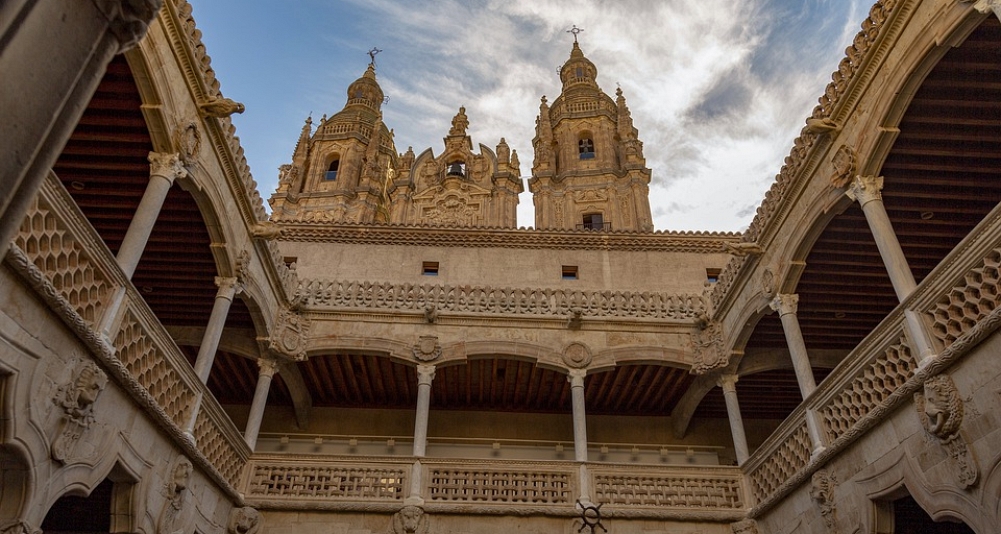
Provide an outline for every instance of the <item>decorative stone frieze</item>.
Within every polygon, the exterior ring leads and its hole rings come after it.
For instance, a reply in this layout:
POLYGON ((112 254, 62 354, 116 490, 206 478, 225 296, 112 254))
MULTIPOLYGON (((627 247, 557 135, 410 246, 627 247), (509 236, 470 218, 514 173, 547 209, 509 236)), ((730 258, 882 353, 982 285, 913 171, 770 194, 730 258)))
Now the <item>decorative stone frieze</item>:
POLYGON ((824 469, 820 469, 812 475, 809 493, 812 500, 814 501, 818 508, 828 532, 837 534, 836 511, 834 497, 834 492, 837 482, 834 476, 824 469))
POLYGON ((420 506, 412 505, 407 505, 394 515, 391 522, 390 531, 391 534, 428 534, 429 530, 429 517, 420 506))
POLYGON ((836 188, 842 188, 850 184, 855 176, 857 171, 857 153, 853 148, 847 145, 841 145, 832 158, 832 164, 834 171, 830 178, 831 185, 836 188))
POLYGON ((435 360, 441 356, 442 350, 437 336, 420 336, 419 340, 414 344, 413 353, 415 359, 421 362, 430 362, 435 360))
POLYGON ((310 319, 302 317, 297 311, 286 308, 278 311, 272 331, 268 341, 268 348, 281 355, 297 361, 306 360, 306 341, 311 323, 310 319))
POLYGON ((964 413, 964 403, 951 377, 945 374, 939 374, 925 381, 922 392, 915 392, 914 397, 915 407, 924 428, 948 453, 955 474, 963 489, 975 485, 979 477, 979 468, 960 430, 964 413))
POLYGON ((704 297, 693 294, 672 294, 649 292, 589 291, 541 288, 499 288, 483 286, 417 285, 404 283, 302 280, 295 293, 297 301, 307 308, 360 308, 370 310, 394 310, 427 313, 428 306, 433 306, 435 315, 445 312, 522 315, 581 318, 611 318, 664 319, 687 321, 701 317, 706 311, 704 297))
POLYGON ((582 343, 574 342, 566 346, 563 352, 562 357, 563 362, 570 368, 579 369, 585 368, 592 362, 592 354, 590 349, 582 343))
POLYGON ((76 365, 70 382, 59 387, 53 401, 62 411, 62 422, 60 430, 51 447, 51 457, 57 461, 66 462, 73 458, 77 444, 83 439, 86 431, 94 421, 94 403, 109 381, 107 375, 93 361, 82 361, 76 365))
POLYGON ((259 534, 262 530, 264 521, 260 513, 254 508, 249 506, 233 508, 230 514, 227 529, 227 534, 259 534))
POLYGON ((722 324, 715 322, 711 322, 704 328, 695 330, 691 335, 694 359, 690 373, 697 375, 702 375, 712 370, 724 367, 729 364, 729 354, 724 345, 722 324))
POLYGON ((164 485, 162 492, 165 501, 158 520, 156 534, 180 534, 188 532, 186 503, 190 488, 190 481, 193 469, 191 462, 183 456, 179 456, 169 473, 169 479, 164 485))

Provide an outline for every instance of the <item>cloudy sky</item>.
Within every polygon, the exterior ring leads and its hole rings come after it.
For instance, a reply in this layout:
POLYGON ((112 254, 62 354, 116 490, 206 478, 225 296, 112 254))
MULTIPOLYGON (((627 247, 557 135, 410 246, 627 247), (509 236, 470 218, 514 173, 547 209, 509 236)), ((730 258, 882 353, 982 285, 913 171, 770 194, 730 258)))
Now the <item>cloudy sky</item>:
MULTIPOLYGON (((443 150, 443 139, 459 106, 466 106, 473 143, 494 147, 502 136, 519 153, 523 173, 530 173, 535 119, 542 94, 553 100, 561 90, 557 69, 570 56, 572 24, 584 29, 579 38, 583 52, 598 68, 597 84, 611 96, 620 85, 626 97, 652 173, 651 202, 656 230, 742 231, 750 222, 755 210, 870 7, 871 0, 575 0, 447 0, 425 1, 381 0, 189 0, 225 96, 244 103, 248 111, 233 118, 254 175, 265 199, 276 189, 278 165, 288 162, 305 117, 336 114, 345 104, 347 86, 365 71, 370 48, 378 46, 377 79, 390 100, 383 108, 385 124, 394 129, 397 150, 443 150)), ((519 206, 519 225, 533 225, 532 201, 526 187, 519 206)))

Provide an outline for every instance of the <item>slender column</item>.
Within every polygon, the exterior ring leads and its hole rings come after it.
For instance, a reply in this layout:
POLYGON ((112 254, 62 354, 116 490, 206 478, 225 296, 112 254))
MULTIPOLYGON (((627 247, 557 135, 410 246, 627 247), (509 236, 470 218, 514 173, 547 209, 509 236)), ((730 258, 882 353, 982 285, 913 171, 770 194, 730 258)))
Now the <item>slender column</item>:
POLYGON ((733 439, 735 452, 737 457, 738 464, 741 465, 749 458, 749 451, 744 428, 737 398, 735 385, 738 379, 737 375, 721 375, 716 384, 723 389, 724 396, 733 439))
POLYGON ((570 369, 568 379, 571 385, 572 408, 574 437, 575 461, 580 462, 579 471, 580 501, 586 504, 591 503, 590 494, 590 481, 586 463, 588 459, 584 386, 585 369, 570 369))
POLYGON ((883 186, 883 177, 866 176, 868 177, 857 176, 846 192, 847 196, 860 204, 896 293, 898 300, 903 301, 916 287, 915 281, 895 234, 881 198, 881 190, 883 186))
POLYGON ((817 387, 805 344, 796 313, 798 308, 798 294, 779 294, 769 303, 772 309, 778 311, 801 393, 805 400, 817 387))
POLYGON ((273 376, 277 372, 278 362, 272 359, 265 358, 258 359, 259 371, 259 377, 252 403, 244 436, 247 443, 252 451, 255 447, 263 417, 269 391, 273 376))
POLYGON ((131 279, 142 255, 154 225, 171 186, 176 178, 187 177, 187 172, 182 165, 177 154, 149 152, 148 159, 150 166, 150 181, 123 240, 116 259, 126 276, 131 279))
POLYGON ((194 367, 194 371, 203 383, 207 383, 222 334, 227 316, 236 293, 241 289, 237 277, 216 277, 215 280, 218 290, 208 324, 205 330, 194 367))
POLYGON ((571 385, 574 438, 575 454, 575 460, 579 462, 585 462, 588 460, 587 453, 587 443, 586 422, 584 388, 584 379, 586 372, 584 369, 573 369, 569 371, 568 380, 571 385))
MULTIPOLYGON (((915 290, 916 283, 893 229, 881 198, 881 190, 883 186, 883 177, 866 176, 857 176, 846 192, 847 196, 860 204, 866 218, 898 299, 901 302, 915 290)), ((920 366, 935 356, 935 352, 923 326, 913 312, 906 312, 904 325, 905 331, 912 345, 920 366)))
POLYGON ((418 377, 418 394, 415 425, 413 449, 413 455, 418 458, 423 458, 426 453, 428 420, 429 416, 431 385, 435 375, 435 365, 417 365, 418 377))

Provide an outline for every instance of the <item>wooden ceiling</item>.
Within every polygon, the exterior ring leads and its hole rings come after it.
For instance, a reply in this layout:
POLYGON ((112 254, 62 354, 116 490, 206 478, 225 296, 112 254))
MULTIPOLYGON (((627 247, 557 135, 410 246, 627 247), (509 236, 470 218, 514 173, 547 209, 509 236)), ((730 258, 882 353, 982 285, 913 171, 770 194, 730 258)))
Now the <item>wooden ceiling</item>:
MULTIPOLYGON (((912 269, 919 281, 1001 200, 1001 105, 1001 23, 989 16, 961 47, 951 50, 929 75, 903 117, 900 134, 880 174, 885 175, 884 203, 912 269)), ((116 57, 54 169, 111 250, 116 252, 148 181, 147 153, 153 148, 140 108, 141 100, 125 59, 116 57)), ((808 349, 851 350, 897 303, 860 208, 854 205, 831 221, 814 245, 798 287, 800 321, 808 349)), ((174 184, 134 277, 134 283, 165 326, 205 326, 217 291, 212 282, 217 272, 209 246, 211 240, 193 196, 174 184)), ((435 409, 570 413, 570 388, 563 374, 524 361, 497 356, 439 368, 431 392, 435 409)), ((315 406, 412 408, 416 403, 417 379, 413 367, 369 354, 320 355, 298 364, 315 406)), ((685 370, 644 364, 624 366, 586 377, 587 413, 669 415, 693 380, 685 370)), ((791 370, 775 370, 742 377, 736 387, 745 419, 782 419, 800 403, 799 390, 791 370)), ((251 359, 220 352, 208 386, 224 404, 250 404, 256 380, 256 366, 251 359)), ((775 314, 764 317, 756 326, 746 346, 748 353, 786 347, 781 326, 775 314)), ((696 417, 726 418, 722 396, 714 389, 696 412, 696 417)), ((238 299, 227 321, 227 328, 254 329, 249 311, 238 299)), ((291 405, 289 392, 279 377, 272 389, 271 404, 291 405)), ((819 381, 828 370, 815 369, 819 381)), ((184 349, 192 361, 195 349, 184 349)))

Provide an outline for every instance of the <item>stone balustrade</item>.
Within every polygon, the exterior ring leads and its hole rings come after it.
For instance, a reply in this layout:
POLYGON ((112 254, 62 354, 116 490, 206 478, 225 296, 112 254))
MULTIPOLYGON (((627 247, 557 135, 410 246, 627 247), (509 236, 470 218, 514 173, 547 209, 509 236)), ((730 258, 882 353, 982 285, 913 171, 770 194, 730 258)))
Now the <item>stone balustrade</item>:
POLYGON ((825 462, 859 438, 899 405, 908 401, 927 378, 944 369, 1001 326, 1001 229, 1001 209, 1000 205, 926 277, 917 288, 872 331, 754 453, 744 465, 754 503, 752 516, 765 510, 804 481, 825 462), (906 316, 915 312, 928 335, 938 355, 919 362, 913 353, 905 333, 906 316), (808 410, 819 415, 825 446, 823 452, 811 454, 805 419, 808 410))
POLYGON ((463 460, 368 457, 319 455, 257 454, 249 462, 247 480, 242 490, 248 502, 259 509, 286 510, 300 509, 396 511, 407 498, 422 497, 427 511, 491 514, 527 513, 565 517, 580 514, 574 507, 581 490, 581 472, 586 473, 588 487, 594 488, 593 501, 602 504, 602 514, 606 516, 659 518, 684 515, 688 517, 700 514, 707 519, 738 517, 746 507, 740 470, 732 467, 646 465, 641 467, 609 463, 587 463, 584 471, 574 462, 513 461, 506 459, 463 460), (416 472, 420 483, 412 484, 416 472))
POLYGON ((191 366, 130 281, 124 276, 115 259, 54 174, 50 174, 28 212, 8 255, 8 262, 24 277, 38 286, 36 290, 51 300, 50 304, 68 326, 90 347, 97 357, 121 382, 121 387, 133 394, 140 406, 149 409, 154 420, 158 420, 183 448, 191 446, 182 433, 198 396, 204 398, 193 432, 196 463, 201 463, 220 484, 234 492, 250 452, 239 432, 207 389, 198 379, 191 366))

